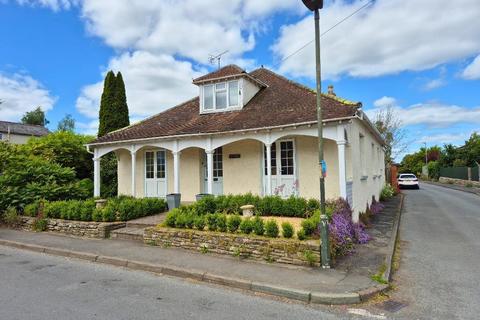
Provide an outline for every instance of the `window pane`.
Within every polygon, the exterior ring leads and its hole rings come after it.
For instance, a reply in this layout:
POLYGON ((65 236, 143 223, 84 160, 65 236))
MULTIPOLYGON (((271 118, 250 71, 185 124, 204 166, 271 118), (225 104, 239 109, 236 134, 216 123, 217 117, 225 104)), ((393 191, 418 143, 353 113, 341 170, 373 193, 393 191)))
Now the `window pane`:
POLYGON ((165 151, 158 151, 157 154, 157 178, 165 178, 165 151))
POLYGON ((217 91, 216 94, 216 109, 225 109, 227 106, 227 95, 225 90, 221 91, 217 91))
POLYGON ((203 106, 204 110, 209 110, 213 109, 213 85, 208 85, 204 86, 204 104, 203 106))
POLYGON ((281 149, 281 174, 284 175, 293 175, 294 173, 294 159, 293 142, 291 141, 283 141, 280 143, 281 149))
POLYGON ((238 100, 239 94, 238 81, 233 81, 229 83, 229 106, 238 106, 238 100))
POLYGON ((223 151, 222 147, 215 149, 215 151, 213 157, 213 176, 214 178, 223 177, 223 151))
MULTIPOLYGON (((274 142, 271 146, 271 175, 275 175, 277 174, 276 171, 276 145, 274 142)), ((264 174, 267 175, 267 161, 266 148, 264 145, 264 174)))
POLYGON ((145 161, 146 165, 145 170, 146 168, 146 177, 147 179, 151 179, 154 178, 154 156, 153 152, 146 152, 145 157, 145 161))

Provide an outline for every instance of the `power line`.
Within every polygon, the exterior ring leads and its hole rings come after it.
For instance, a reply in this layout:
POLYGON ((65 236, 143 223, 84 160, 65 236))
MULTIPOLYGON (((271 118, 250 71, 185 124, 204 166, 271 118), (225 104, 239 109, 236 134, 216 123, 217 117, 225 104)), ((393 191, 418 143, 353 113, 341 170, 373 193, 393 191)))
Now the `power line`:
MULTIPOLYGON (((322 33, 321 33, 320 37, 324 36, 326 34, 333 29, 359 12, 367 7, 375 1, 376 0, 371 0, 350 14, 339 21, 322 33)), ((283 58, 278 62, 275 64, 277 65, 285 61, 302 50, 306 47, 311 44, 316 40, 312 38, 312 40, 308 42, 295 51, 283 58)))

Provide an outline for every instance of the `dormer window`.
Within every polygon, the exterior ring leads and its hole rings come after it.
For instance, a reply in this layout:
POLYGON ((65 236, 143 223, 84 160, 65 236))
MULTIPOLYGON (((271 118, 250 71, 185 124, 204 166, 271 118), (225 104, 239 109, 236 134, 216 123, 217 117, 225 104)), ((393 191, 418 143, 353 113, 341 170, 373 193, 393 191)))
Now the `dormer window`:
POLYGON ((203 112, 208 112, 221 111, 238 108, 240 99, 239 98, 240 94, 239 83, 238 79, 233 81, 221 82, 213 84, 207 84, 202 86, 202 99, 201 103, 203 112))

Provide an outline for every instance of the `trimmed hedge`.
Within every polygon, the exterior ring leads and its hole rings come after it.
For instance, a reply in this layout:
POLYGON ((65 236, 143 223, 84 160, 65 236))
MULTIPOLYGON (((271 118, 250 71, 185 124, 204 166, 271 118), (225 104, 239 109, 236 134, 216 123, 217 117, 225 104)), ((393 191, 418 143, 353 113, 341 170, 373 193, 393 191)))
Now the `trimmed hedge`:
POLYGON ((97 209, 94 199, 80 200, 54 201, 38 201, 26 206, 23 213, 28 216, 35 217, 42 213, 44 218, 63 219, 67 220, 108 222, 117 221, 126 221, 163 212, 166 208, 166 204, 163 199, 149 198, 138 199, 129 197, 120 197, 108 199, 105 208, 97 209), (43 210, 40 208, 43 203, 43 210))
POLYGON ((295 217, 308 218, 320 207, 318 200, 314 199, 305 200, 307 199, 292 196, 292 197, 285 199, 278 196, 269 196, 261 197, 250 193, 242 195, 233 195, 207 196, 193 204, 188 206, 183 206, 182 210, 192 211, 197 215, 203 215, 211 213, 240 214, 242 210, 239 207, 248 204, 254 205, 257 214, 263 216, 274 216, 295 217))

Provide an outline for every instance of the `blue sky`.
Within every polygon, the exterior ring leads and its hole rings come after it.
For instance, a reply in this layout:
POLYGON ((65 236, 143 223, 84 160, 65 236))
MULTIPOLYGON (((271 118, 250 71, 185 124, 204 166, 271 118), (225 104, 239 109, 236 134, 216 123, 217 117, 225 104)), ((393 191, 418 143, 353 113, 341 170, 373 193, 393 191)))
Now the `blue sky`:
MULTIPOLYGON (((299 0, 233 0, 228 2, 217 0, 150 1, 146 2, 77 0, 0 0, 0 101, 0 120, 18 121, 23 113, 39 105, 47 109, 50 129, 55 129, 58 121, 67 114, 72 114, 77 122, 77 132, 96 133, 98 104, 104 73, 110 69, 122 72, 125 78, 129 107, 133 121, 161 111, 194 96, 197 90, 191 83, 191 79, 213 69, 208 63, 208 55, 228 50, 223 63, 235 63, 249 70, 263 65, 314 88, 313 44, 288 59, 284 59, 313 38, 313 20, 299 0)), ((477 32, 480 28, 480 3, 475 0, 460 0, 455 2, 444 0, 376 0, 369 6, 322 37, 323 87, 333 83, 337 95, 361 102, 371 117, 380 109, 391 106, 403 122, 410 150, 416 150, 424 140, 430 145, 448 143, 461 144, 480 124, 480 39, 477 32)), ((322 14, 322 30, 325 30, 366 3, 366 1, 327 1, 322 14)))

